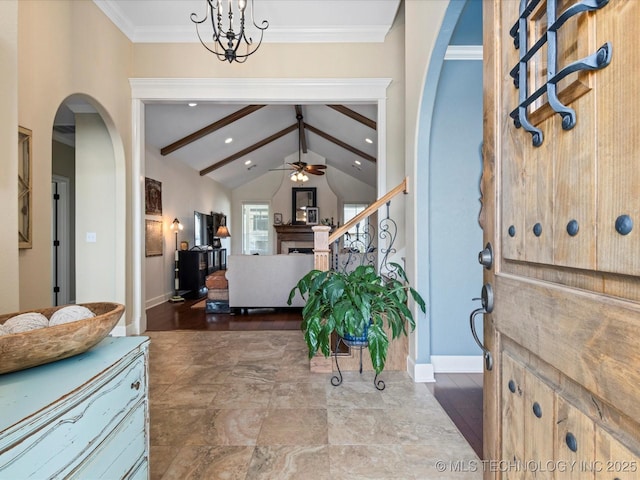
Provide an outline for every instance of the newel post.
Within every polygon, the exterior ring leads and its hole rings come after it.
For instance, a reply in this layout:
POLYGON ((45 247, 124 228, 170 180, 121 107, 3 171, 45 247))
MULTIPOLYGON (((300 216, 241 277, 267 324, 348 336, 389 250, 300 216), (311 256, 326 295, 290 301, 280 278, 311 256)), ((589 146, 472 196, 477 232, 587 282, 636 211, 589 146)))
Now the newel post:
POLYGON ((312 227, 314 234, 314 268, 321 271, 326 271, 330 269, 330 253, 328 240, 331 227, 323 225, 319 225, 312 227))
MULTIPOLYGON (((328 271, 330 268, 329 231, 331 230, 331 226, 320 225, 311 227, 314 233, 314 268, 321 271, 328 271)), ((318 373, 331 373, 333 369, 332 366, 331 357, 325 358, 321 353, 317 352, 315 356, 310 359, 310 371, 318 373)))

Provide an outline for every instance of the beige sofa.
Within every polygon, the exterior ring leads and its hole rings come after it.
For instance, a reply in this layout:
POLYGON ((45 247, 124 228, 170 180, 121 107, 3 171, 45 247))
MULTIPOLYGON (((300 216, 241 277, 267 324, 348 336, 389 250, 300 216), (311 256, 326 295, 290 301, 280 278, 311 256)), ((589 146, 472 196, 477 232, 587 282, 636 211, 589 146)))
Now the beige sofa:
MULTIPOLYGON (((230 255, 227 259, 227 266, 226 277, 228 281, 229 297, 229 308, 288 307, 287 300, 290 292, 300 278, 313 269, 314 256, 307 254, 281 255, 230 255)), ((291 306, 300 307, 304 306, 305 302, 297 292, 291 306)))

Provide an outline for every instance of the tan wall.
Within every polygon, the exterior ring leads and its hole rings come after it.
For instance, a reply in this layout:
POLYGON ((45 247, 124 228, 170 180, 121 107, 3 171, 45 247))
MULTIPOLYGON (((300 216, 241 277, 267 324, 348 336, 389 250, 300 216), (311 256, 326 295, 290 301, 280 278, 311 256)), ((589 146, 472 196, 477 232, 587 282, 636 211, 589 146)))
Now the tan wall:
MULTIPOLYGON (((131 120, 128 78, 131 60, 131 44, 91 1, 58 0, 54 2, 29 0, 18 2, 18 29, 19 51, 18 70, 19 86, 18 91, 19 123, 33 130, 34 188, 33 204, 34 212, 33 249, 20 252, 19 273, 5 275, 20 282, 20 310, 51 305, 50 193, 53 119, 59 106, 69 95, 80 93, 88 95, 103 114, 103 119, 125 151, 129 163, 131 120)), ((113 254, 110 258, 94 258, 96 272, 102 265, 115 260, 113 254)), ((117 297, 122 297, 126 287, 122 285, 117 297)), ((125 199, 123 194, 115 203, 123 203, 125 199)), ((124 164, 118 168, 124 174, 124 164)), ((94 215, 102 215, 98 208, 94 215)), ((125 238, 124 227, 120 237, 125 238)))
POLYGON ((17 70, 18 10, 17 0, 8 0, 0 2, 0 69, 0 204, 3 208, 1 217, 3 225, 14 225, 15 229, 8 229, 9 233, 0 235, 0 302, 0 313, 9 313, 19 310, 19 293, 17 277, 18 265, 18 242, 17 227, 18 223, 17 182, 18 169, 17 164, 18 151, 17 146, 18 104, 16 92, 18 84, 17 70))
MULTIPOLYGON (((5 278, 19 279, 20 310, 48 305, 50 301, 50 227, 51 129, 56 110, 66 97, 75 93, 83 93, 95 100, 112 135, 119 138, 126 163, 116 168, 126 171, 126 213, 131 211, 131 109, 128 77, 177 77, 330 78, 389 77, 393 79, 388 89, 387 118, 387 187, 392 188, 411 168, 413 151, 405 157, 405 146, 415 144, 415 121, 426 65, 447 1, 406 0, 407 15, 406 40, 404 11, 402 7, 398 18, 383 44, 305 44, 299 45, 263 44, 259 52, 243 65, 217 61, 198 44, 131 44, 90 0, 29 0, 17 2, 11 0, 0 2, 1 37, 11 43, 12 11, 18 10, 19 59, 18 63, 18 122, 34 131, 35 192, 34 199, 34 248, 20 254, 19 270, 8 261, 5 278), (405 68, 405 48, 410 61, 405 68)), ((4 69, 0 76, 1 95, 13 96, 17 88, 12 86, 12 74, 4 69)), ((0 126, 16 124, 4 107, 0 116, 0 126)), ((126 270, 126 302, 131 302, 131 272, 126 270)), ((125 263, 131 265, 131 248, 127 243, 125 263)), ((131 232, 131 213, 126 214, 126 231, 131 232)), ((5 251, 16 251, 12 241, 3 245, 5 251)), ((4 187, 0 194, 12 199, 14 188, 7 194, 4 187)), ((404 201, 404 208, 413 211, 409 203, 404 201)), ((408 250, 408 262, 414 254, 408 250)), ((125 233, 121 238, 132 238, 125 233)))
MULTIPOLYGON (((411 179, 410 196, 405 213, 405 218, 408 225, 414 225, 423 220, 417 218, 415 196, 416 189, 420 188, 419 182, 428 182, 428 179, 417 179, 415 175, 417 164, 418 119, 429 62, 450 0, 432 0, 427 2, 422 0, 405 0, 406 18, 405 50, 406 60, 405 74, 406 82, 405 122, 406 126, 406 162, 406 174, 411 179)), ((428 254, 417 244, 416 231, 412 231, 406 238, 407 252, 407 273, 412 284, 416 285, 417 256, 428 254)), ((417 335, 411 334, 409 344, 409 357, 416 359, 416 349, 417 335)))

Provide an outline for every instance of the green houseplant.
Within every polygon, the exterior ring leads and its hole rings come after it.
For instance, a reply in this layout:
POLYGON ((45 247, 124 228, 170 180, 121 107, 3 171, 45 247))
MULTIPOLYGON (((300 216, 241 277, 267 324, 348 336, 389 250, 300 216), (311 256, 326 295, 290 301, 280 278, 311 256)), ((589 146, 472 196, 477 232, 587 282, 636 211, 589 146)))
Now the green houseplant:
POLYGON ((306 302, 302 312, 303 320, 301 326, 311 359, 319 349, 326 358, 331 354, 331 336, 334 331, 343 338, 348 335, 356 337, 366 335, 368 347, 375 372, 379 374, 384 369, 390 340, 384 327, 386 323, 394 339, 403 334, 407 334, 406 323, 413 330, 415 326, 414 318, 407 304, 410 295, 424 314, 426 305, 419 293, 410 286, 404 270, 396 263, 389 263, 390 271, 396 274, 389 277, 379 275, 372 265, 362 265, 347 273, 333 270, 326 271, 312 270, 300 279, 289 295, 288 304, 290 305, 297 289, 306 302))

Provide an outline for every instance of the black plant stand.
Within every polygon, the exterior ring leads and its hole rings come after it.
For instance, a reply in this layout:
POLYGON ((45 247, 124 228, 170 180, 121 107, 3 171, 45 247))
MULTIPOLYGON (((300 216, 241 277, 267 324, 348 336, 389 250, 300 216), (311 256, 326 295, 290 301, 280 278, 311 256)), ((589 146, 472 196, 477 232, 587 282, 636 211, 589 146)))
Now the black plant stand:
MULTIPOLYGON (((351 348, 359 347, 360 353, 359 372, 361 375, 363 370, 362 365, 362 354, 363 348, 368 347, 368 341, 350 341, 338 336, 338 341, 334 353, 335 362, 338 373, 338 375, 334 375, 331 379, 331 383, 333 386, 337 386, 341 385, 343 378, 341 371, 338 364, 338 353, 341 342, 351 348)), ((373 383, 377 390, 381 391, 385 389, 385 384, 383 380, 378 380, 378 375, 376 372, 373 383)))

